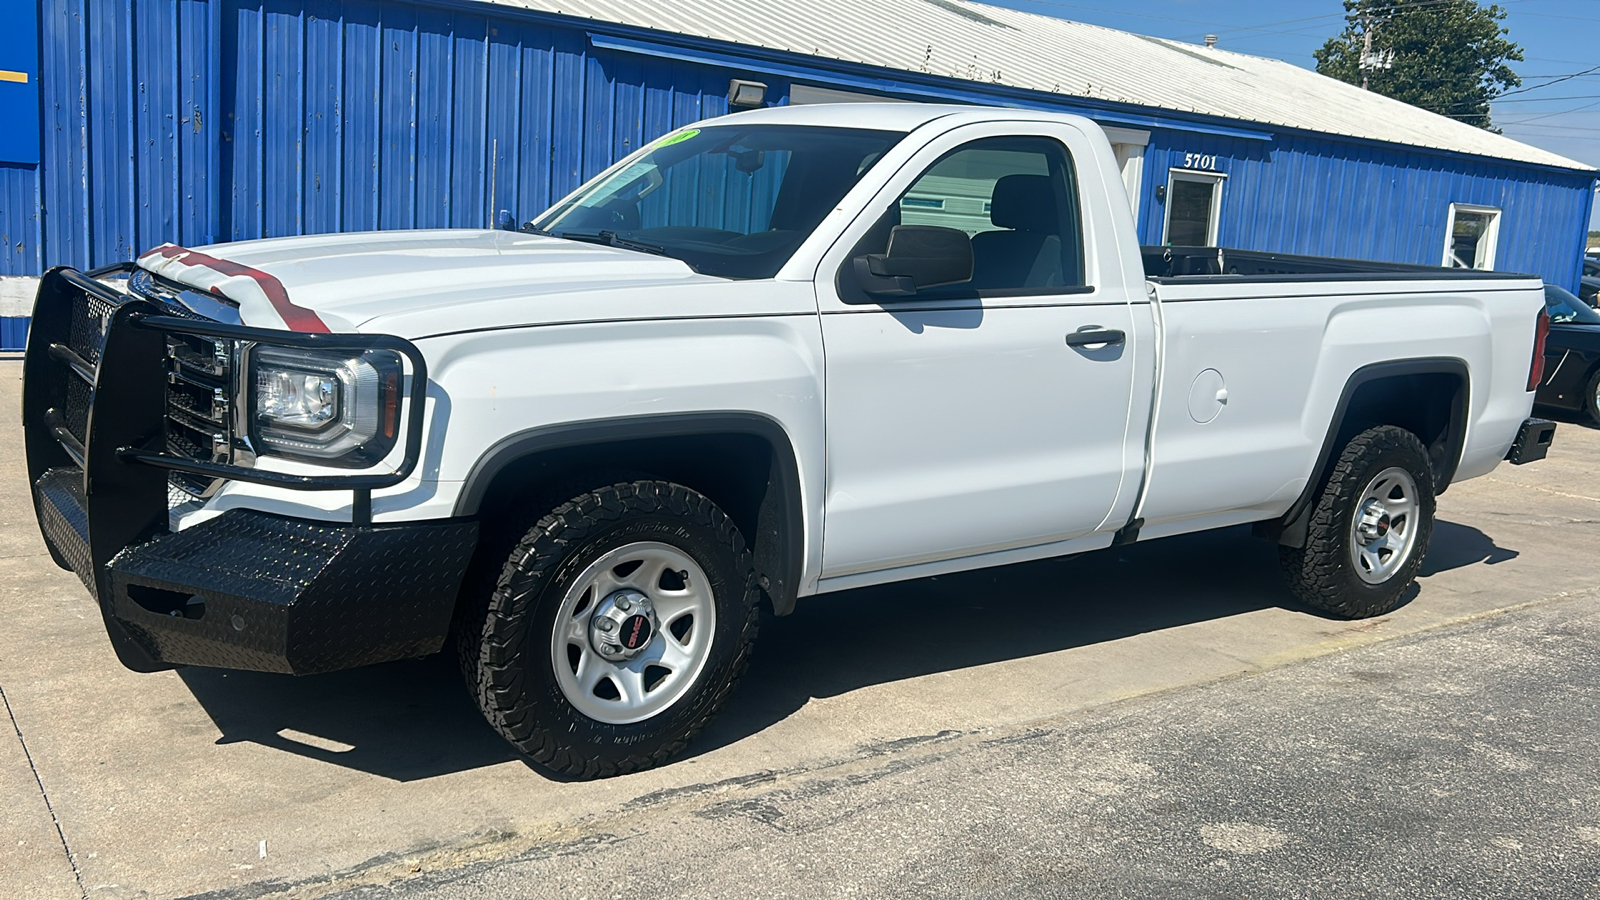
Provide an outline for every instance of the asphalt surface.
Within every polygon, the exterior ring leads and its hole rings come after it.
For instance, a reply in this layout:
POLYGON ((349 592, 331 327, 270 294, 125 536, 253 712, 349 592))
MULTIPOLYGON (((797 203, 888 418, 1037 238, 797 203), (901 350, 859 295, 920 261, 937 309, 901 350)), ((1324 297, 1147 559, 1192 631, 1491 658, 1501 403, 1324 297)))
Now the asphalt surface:
POLYGON ((115 663, 94 605, 76 578, 52 565, 34 526, 16 418, 20 365, 0 360, 0 441, 0 899, 310 896, 369 891, 524 897, 1101 894, 1274 896, 1593 895, 1593 758, 1593 624, 1587 613, 1600 581, 1600 431, 1563 423, 1550 459, 1453 486, 1441 499, 1435 538, 1413 598, 1389 616, 1352 624, 1302 608, 1281 584, 1271 547, 1239 529, 1148 542, 1104 552, 807 599, 792 616, 765 625, 751 669, 725 711, 679 761, 645 773, 585 784, 553 778, 515 758, 472 706, 448 660, 437 657, 309 678, 191 669, 140 676, 115 663), (1395 652, 1394 662, 1351 662, 1395 652))
POLYGON ((333 892, 339 898, 682 897, 1420 897, 1600 897, 1600 609, 1590 595, 1544 605, 1252 676, 1167 693, 1020 730, 927 737, 835 769, 647 798, 514 858, 333 892))

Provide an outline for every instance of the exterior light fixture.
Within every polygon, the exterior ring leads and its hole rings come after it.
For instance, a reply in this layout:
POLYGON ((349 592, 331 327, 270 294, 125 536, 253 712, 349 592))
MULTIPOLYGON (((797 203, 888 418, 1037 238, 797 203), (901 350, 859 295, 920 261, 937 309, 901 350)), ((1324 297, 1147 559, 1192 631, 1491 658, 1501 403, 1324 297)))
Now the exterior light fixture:
POLYGON ((760 82, 738 79, 731 79, 728 94, 728 100, 730 108, 755 108, 760 107, 764 104, 767 85, 760 82))

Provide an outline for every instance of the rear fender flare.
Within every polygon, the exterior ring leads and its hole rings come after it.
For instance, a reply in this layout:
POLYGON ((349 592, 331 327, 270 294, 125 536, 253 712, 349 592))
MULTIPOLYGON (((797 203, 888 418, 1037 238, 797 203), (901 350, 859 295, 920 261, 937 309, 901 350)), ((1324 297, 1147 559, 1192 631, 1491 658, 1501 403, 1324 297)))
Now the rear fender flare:
POLYGON ((1469 408, 1471 384, 1468 365, 1459 358, 1438 357, 1380 362, 1364 366, 1352 374, 1343 388, 1312 471, 1312 476, 1287 512, 1278 519, 1257 523, 1256 535, 1293 547, 1303 547, 1312 507, 1345 440, 1354 435, 1344 435, 1351 403, 1362 386, 1385 379, 1419 375, 1448 375, 1458 379, 1459 386, 1450 401, 1449 422, 1440 438, 1429 449, 1434 465, 1435 493, 1442 494, 1453 479, 1464 447, 1469 408))

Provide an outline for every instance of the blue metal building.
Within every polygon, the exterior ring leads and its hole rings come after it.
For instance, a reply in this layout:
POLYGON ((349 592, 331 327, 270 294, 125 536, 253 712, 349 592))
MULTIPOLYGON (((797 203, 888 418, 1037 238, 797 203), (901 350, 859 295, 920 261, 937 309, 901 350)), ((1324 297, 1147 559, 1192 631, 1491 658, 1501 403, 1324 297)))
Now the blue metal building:
MULTIPOLYGON (((651 2, 628 0, 42 0, 11 19, 0 45, 0 275, 33 275, 60 263, 86 268, 123 260, 165 240, 187 245, 328 231, 491 225, 500 209, 526 220, 617 158, 676 126, 729 111, 731 81, 756 82, 764 105, 884 97, 1050 108, 1082 113, 1105 126, 1119 157, 1145 243, 1216 243, 1240 248, 1429 264, 1446 261, 1533 273, 1575 288, 1597 174, 1579 163, 1382 98, 1283 63, 954 0, 816 0, 806 8, 780 0, 651 2)), ((15 347, 25 322, 0 326, 0 347, 15 347)))

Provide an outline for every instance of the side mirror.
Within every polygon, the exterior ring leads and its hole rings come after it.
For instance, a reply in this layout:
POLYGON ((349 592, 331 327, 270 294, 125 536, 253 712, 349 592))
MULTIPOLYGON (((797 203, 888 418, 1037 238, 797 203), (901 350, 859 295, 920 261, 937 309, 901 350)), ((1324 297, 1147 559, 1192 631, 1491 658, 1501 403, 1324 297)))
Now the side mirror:
POLYGON ((908 297, 922 289, 964 283, 972 280, 974 264, 971 240, 966 233, 957 229, 936 226, 900 225, 892 228, 886 253, 863 255, 854 259, 855 272, 863 291, 870 295, 884 297, 908 297))

